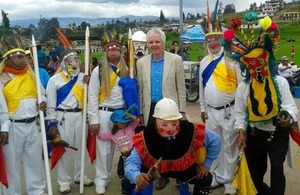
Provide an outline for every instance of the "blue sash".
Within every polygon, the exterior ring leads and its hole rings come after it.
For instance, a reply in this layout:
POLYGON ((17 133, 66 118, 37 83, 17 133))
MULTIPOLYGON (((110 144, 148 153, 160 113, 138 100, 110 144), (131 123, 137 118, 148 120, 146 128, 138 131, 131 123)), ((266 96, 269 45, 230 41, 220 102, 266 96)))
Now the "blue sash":
POLYGON ((203 82, 202 80, 203 84, 203 88, 205 88, 208 81, 217 65, 220 61, 224 55, 224 53, 222 53, 220 57, 215 60, 211 61, 210 63, 205 69, 202 74, 203 82))
POLYGON ((64 100, 70 92, 77 81, 78 77, 78 75, 76 76, 63 86, 59 89, 57 91, 57 98, 56 107, 61 104, 62 100, 63 102, 64 100))

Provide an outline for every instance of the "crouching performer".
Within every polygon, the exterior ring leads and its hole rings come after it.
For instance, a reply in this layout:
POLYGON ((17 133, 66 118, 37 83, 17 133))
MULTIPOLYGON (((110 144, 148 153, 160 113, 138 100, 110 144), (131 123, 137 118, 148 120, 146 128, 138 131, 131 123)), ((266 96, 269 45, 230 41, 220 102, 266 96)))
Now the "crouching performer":
POLYGON ((220 139, 218 135, 209 130, 205 130, 204 124, 196 124, 186 121, 181 121, 182 116, 179 111, 178 106, 172 99, 167 98, 163 98, 156 104, 153 116, 156 122, 147 126, 145 130, 133 136, 134 148, 131 154, 127 159, 125 165, 125 174, 131 184, 135 184, 135 190, 142 189, 141 194, 152 194, 153 188, 153 183, 147 172, 161 157, 162 159, 157 170, 162 177, 170 177, 175 178, 184 183, 194 184, 193 195, 209 194, 210 188, 212 180, 212 176, 209 170, 212 163, 218 156, 220 149, 220 139), (205 156, 200 164, 197 159, 199 155, 198 154, 200 148, 206 148, 201 154, 205 156))

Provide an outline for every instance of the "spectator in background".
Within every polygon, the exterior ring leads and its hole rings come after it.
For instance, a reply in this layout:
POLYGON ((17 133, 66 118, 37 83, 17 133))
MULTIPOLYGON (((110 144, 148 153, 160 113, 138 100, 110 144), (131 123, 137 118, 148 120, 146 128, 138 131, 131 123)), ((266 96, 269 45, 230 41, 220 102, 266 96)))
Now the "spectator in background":
POLYGON ((172 45, 169 51, 171 53, 173 53, 181 56, 183 61, 190 61, 190 59, 188 51, 188 48, 185 44, 182 49, 181 51, 179 44, 179 42, 178 41, 174 41, 173 40, 172 45))
POLYGON ((92 70, 99 65, 98 59, 95 57, 93 57, 92 60, 92 70))
POLYGON ((289 62, 288 63, 289 59, 287 56, 283 56, 281 59, 281 63, 278 66, 279 75, 287 79, 288 82, 290 86, 290 88, 293 84, 292 78, 293 74, 292 66, 289 62))
POLYGON ((179 52, 180 47, 179 49, 179 42, 178 41, 174 41, 173 40, 172 45, 169 51, 170 52, 175 54, 179 54, 177 55, 181 54, 179 52))
POLYGON ((46 65, 47 57, 45 53, 42 49, 41 45, 37 45, 36 49, 37 48, 38 64, 40 68, 44 68, 46 71, 46 65))
POLYGON ((202 62, 203 56, 198 56, 198 58, 197 58, 200 64, 201 60, 202 62))
POLYGON ((48 44, 47 46, 48 52, 49 50, 48 58, 51 59, 52 57, 56 57, 57 58, 58 57, 58 53, 56 49, 54 48, 52 44, 48 44))
POLYGON ((49 59, 49 62, 47 66, 48 72, 50 76, 54 75, 54 74, 57 70, 59 68, 60 64, 58 57, 56 55, 52 55, 49 59))
POLYGON ((291 48, 291 57, 294 57, 295 55, 295 49, 294 44, 291 48))

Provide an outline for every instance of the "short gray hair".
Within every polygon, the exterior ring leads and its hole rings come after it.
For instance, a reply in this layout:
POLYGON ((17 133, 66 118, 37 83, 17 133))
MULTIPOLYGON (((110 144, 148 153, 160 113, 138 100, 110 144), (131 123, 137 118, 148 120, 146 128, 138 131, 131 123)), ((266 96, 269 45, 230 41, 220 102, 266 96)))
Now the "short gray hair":
POLYGON ((146 35, 147 44, 149 39, 152 35, 157 34, 159 34, 161 38, 161 40, 164 46, 166 41, 166 37, 165 33, 160 29, 162 28, 155 27, 151 28, 147 33, 147 37, 146 35))

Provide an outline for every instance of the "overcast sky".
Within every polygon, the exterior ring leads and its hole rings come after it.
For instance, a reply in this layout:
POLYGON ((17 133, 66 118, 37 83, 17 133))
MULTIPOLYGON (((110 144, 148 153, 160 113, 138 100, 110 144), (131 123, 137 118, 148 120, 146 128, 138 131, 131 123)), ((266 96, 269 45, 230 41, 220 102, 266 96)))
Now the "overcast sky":
MULTIPOLYGON (((128 15, 143 16, 148 15, 159 16, 161 9, 166 17, 179 17, 179 0, 101 0, 0 0, 0 9, 4 10, 7 13, 9 13, 8 17, 10 20, 34 18, 38 18, 42 17, 47 19, 55 17, 72 17, 95 18, 102 18, 100 17, 113 18, 128 15)), ((183 0, 183 13, 206 13, 206 0, 183 0)), ((219 0, 223 3, 223 7, 232 3, 234 4, 237 12, 245 10, 249 8, 251 3, 255 2, 259 5, 261 2, 265 2, 265 0, 219 0)), ((213 10, 216 0, 209 0, 209 4, 210 10, 213 10)), ((285 0, 286 2, 290 2, 292 0, 285 0)))

